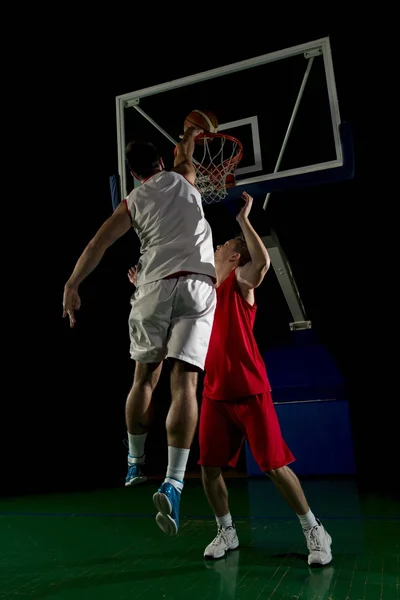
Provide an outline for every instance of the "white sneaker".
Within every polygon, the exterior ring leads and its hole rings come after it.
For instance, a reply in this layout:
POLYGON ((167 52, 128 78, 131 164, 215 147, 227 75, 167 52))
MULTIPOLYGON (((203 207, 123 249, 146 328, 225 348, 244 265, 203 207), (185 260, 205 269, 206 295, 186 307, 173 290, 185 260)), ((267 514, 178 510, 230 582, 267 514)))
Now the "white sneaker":
POLYGON ((239 541, 236 533, 235 524, 226 528, 219 527, 217 535, 214 539, 206 548, 204 552, 204 557, 216 559, 224 557, 226 553, 231 550, 237 549, 239 545, 239 541))
POLYGON ((317 519, 317 525, 304 532, 306 539, 309 552, 308 559, 308 565, 326 565, 331 562, 332 558, 331 547, 332 540, 330 535, 326 531, 320 521, 317 519))

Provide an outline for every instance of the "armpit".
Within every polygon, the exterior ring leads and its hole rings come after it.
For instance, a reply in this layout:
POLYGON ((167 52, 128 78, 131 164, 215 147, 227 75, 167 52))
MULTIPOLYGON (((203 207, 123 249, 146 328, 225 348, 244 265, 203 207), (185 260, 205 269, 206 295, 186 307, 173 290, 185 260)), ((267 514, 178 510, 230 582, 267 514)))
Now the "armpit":
POLYGON ((239 270, 238 271, 237 269, 235 274, 238 282, 242 283, 250 287, 251 288, 255 286, 253 284, 242 277, 239 270))

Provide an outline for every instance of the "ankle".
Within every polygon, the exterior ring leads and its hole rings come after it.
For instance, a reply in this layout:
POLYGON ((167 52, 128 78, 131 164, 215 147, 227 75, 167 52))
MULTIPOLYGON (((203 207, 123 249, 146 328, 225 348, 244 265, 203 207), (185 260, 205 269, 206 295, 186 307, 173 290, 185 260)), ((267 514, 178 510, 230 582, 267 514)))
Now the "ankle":
POLYGON ((224 529, 234 526, 233 525, 232 517, 229 511, 227 514, 221 517, 215 517, 218 526, 223 528, 224 529))
POLYGON ((167 483, 171 484, 178 492, 182 492, 182 490, 184 486, 184 482, 168 476, 167 475, 164 481, 166 483, 167 483))
POLYGON ((147 436, 147 433, 141 434, 140 435, 132 434, 128 433, 129 457, 133 460, 130 462, 140 462, 145 456, 145 444, 147 436))
POLYGON ((315 526, 319 524, 318 523, 314 515, 311 510, 309 508, 308 512, 303 515, 297 515, 299 519, 303 531, 307 531, 311 529, 315 526))
POLYGON ((168 446, 168 466, 167 470, 166 477, 183 483, 188 458, 190 450, 185 448, 179 448, 168 446))
POLYGON ((135 457, 128 453, 128 463, 129 465, 136 464, 143 466, 145 463, 146 456, 144 453, 143 455, 139 457, 135 457))

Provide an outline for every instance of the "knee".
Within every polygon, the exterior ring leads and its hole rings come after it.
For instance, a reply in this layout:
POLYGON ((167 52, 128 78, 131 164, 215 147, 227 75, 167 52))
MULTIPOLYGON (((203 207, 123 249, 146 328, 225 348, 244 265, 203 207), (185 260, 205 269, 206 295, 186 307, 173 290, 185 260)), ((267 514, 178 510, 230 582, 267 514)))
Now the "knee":
POLYGON ((221 469, 218 467, 209 467, 201 466, 203 481, 210 483, 217 480, 220 477, 221 473, 221 469))
POLYGON ((273 469, 267 472, 266 473, 267 476, 273 481, 277 483, 281 482, 285 477, 287 473, 288 467, 284 466, 282 467, 277 469, 273 469))
POLYGON ((182 391, 182 390, 189 391, 189 390, 196 394, 198 379, 199 368, 186 362, 177 359, 173 359, 171 374, 171 388, 172 393, 182 391))
POLYGON ((154 368, 152 364, 151 365, 147 365, 138 364, 135 370, 134 377, 133 387, 138 388, 145 389, 153 392, 157 385, 159 378, 160 373, 158 368, 154 368))
POLYGON ((131 389, 131 394, 136 392, 142 395, 152 395, 156 387, 156 383, 150 380, 142 379, 135 379, 133 383, 133 385, 131 389))

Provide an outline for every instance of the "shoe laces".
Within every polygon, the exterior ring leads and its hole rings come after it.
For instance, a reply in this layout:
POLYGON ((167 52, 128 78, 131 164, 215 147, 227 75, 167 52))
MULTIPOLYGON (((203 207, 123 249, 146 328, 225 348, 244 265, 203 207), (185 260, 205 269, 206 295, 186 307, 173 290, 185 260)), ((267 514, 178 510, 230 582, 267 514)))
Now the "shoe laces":
POLYGON ((226 544, 227 540, 225 532, 229 529, 233 529, 233 525, 230 526, 224 529, 222 526, 218 526, 218 530, 217 535, 212 542, 211 545, 218 545, 222 539, 226 544))
POLYGON ((133 472, 137 471, 140 472, 140 466, 136 463, 128 463, 128 472, 135 471, 133 472))
POLYGON ((320 550, 321 548, 321 541, 319 533, 319 525, 315 525, 307 532, 307 536, 309 543, 310 549, 315 550, 320 550))

